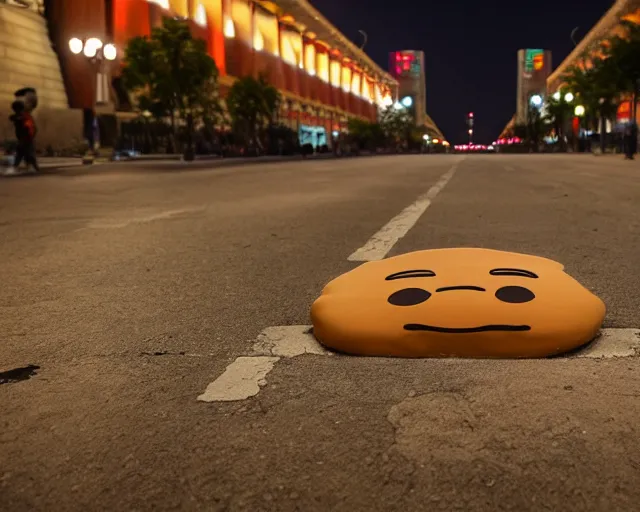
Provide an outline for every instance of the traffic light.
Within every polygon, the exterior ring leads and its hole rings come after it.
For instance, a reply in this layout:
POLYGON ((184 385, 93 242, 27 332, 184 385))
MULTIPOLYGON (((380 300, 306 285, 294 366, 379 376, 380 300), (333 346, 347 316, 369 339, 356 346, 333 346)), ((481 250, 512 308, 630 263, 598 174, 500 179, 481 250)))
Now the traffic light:
POLYGON ((474 113, 473 112, 469 112, 468 116, 471 120, 474 116, 474 113))

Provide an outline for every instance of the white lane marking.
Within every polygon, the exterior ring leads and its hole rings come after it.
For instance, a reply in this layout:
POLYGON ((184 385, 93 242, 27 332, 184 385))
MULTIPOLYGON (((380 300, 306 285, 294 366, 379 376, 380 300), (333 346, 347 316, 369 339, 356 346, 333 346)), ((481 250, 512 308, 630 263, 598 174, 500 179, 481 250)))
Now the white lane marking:
POLYGON ((575 357, 582 358, 616 358, 640 356, 640 329, 610 328, 602 330, 598 338, 584 349, 576 354, 575 357))
MULTIPOLYGON (((223 401, 239 401, 257 395, 262 387, 266 385, 266 376, 281 358, 291 358, 306 354, 330 356, 335 354, 326 349, 318 342, 310 331, 312 326, 307 325, 269 327, 262 331, 252 348, 250 356, 241 356, 228 366, 223 374, 209 384, 204 393, 198 396, 198 400, 206 402, 223 401)), ((602 329, 597 338, 585 348, 574 354, 568 355, 567 359, 585 358, 596 359, 611 358, 640 357, 640 329, 616 328, 602 329)), ((522 360, 514 360, 515 365, 522 360)))
POLYGON ((185 209, 171 210, 140 217, 135 217, 113 222, 94 222, 86 226, 91 229, 114 229, 123 228, 133 224, 141 224, 161 220, 169 219, 174 217, 197 212, 201 212, 205 210, 204 208, 189 208, 185 209))
POLYGON ((305 325, 296 325, 292 326, 277 326, 264 329, 259 335, 252 348, 250 356, 239 357, 227 367, 222 375, 209 384, 204 393, 198 397, 199 401, 211 402, 216 401, 233 401, 244 400, 257 394, 262 386, 266 385, 266 376, 273 368, 274 364, 283 357, 287 358, 299 356, 305 353, 319 355, 333 355, 316 341, 315 337, 310 332, 311 326, 305 325))
POLYGON ((349 261, 361 262, 382 260, 397 242, 407 234, 430 205, 432 201, 451 179, 455 173, 460 161, 454 164, 447 172, 443 174, 437 183, 430 188, 427 192, 406 208, 384 226, 367 241, 365 245, 358 249, 348 257, 349 261))
POLYGON ((262 331, 253 347, 253 353, 260 355, 288 357, 294 357, 305 354, 326 355, 334 355, 317 342, 311 331, 311 326, 298 325, 296 326, 282 326, 270 327, 262 331))
POLYGON ((204 393, 198 396, 198 400, 206 402, 223 401, 233 401, 244 400, 259 393, 260 387, 266 384, 265 376, 270 372, 274 364, 281 358, 277 357, 263 357, 239 357, 227 367, 224 373, 219 377, 208 385, 204 393))

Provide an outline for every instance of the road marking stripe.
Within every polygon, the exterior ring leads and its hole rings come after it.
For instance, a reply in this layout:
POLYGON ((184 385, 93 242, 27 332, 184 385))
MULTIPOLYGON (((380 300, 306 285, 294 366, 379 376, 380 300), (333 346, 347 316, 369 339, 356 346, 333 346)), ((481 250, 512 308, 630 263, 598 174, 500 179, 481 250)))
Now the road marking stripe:
POLYGON ((447 172, 443 174, 437 183, 430 188, 427 192, 406 208, 384 226, 367 241, 364 246, 358 249, 348 257, 349 261, 361 262, 382 260, 399 240, 405 236, 408 232, 416 223, 430 205, 432 201, 451 179, 455 173, 460 162, 454 164, 447 172))
POLYGON ((613 328, 609 328, 602 330, 599 336, 596 340, 580 351, 576 353, 574 357, 581 358, 587 358, 602 359, 628 357, 633 357, 640 356, 640 329, 613 328))
POLYGON ((140 217, 134 217, 118 221, 98 221, 90 223, 86 228, 93 229, 115 229, 124 228, 134 224, 142 224, 154 222, 154 221, 170 219, 192 213, 201 212, 205 211, 205 208, 186 208, 183 209, 164 211, 158 213, 140 217))
POLYGON ((222 375, 208 385, 204 393, 198 396, 198 400, 206 402, 223 401, 233 401, 244 400, 259 393, 260 387, 266 384, 265 376, 273 369, 273 365, 281 358, 277 357, 239 357, 227 367, 222 375))
MULTIPOLYGON (((307 354, 330 356, 335 355, 319 344, 311 332, 311 326, 306 325, 268 327, 258 337, 251 350, 251 355, 239 357, 227 367, 224 373, 208 385, 204 393, 198 396, 198 400, 207 402, 244 400, 259 393, 260 389, 266 384, 266 376, 281 358, 289 358, 307 354)), ((567 359, 585 358, 596 359, 605 359, 635 357, 640 357, 640 329, 616 328, 602 329, 599 336, 581 351, 568 355, 567 359)))

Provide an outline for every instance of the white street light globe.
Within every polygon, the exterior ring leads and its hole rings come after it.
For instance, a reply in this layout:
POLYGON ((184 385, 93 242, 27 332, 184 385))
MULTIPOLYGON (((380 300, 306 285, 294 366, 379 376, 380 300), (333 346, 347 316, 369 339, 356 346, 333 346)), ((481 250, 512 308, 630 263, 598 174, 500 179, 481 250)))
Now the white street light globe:
POLYGON ((104 46, 103 50, 103 54, 105 59, 111 61, 115 60, 117 56, 117 50, 114 44, 109 43, 104 46))
POLYGON ((560 101, 561 97, 561 93, 560 91, 556 91, 553 95, 553 99, 556 101, 560 101))
POLYGON ((102 48, 103 44, 103 42, 98 38, 89 38, 86 42, 85 46, 91 46, 95 48, 97 49, 95 50, 102 48))
POLYGON ((585 112, 585 108, 583 105, 579 105, 575 107, 574 112, 575 116, 580 117, 584 116, 585 112))
POLYGON ((401 101, 402 105, 407 108, 411 107, 413 103, 413 101, 411 97, 409 96, 405 96, 401 101))
POLYGON ((101 40, 97 38, 89 38, 86 42, 84 46, 84 55, 89 58, 92 58, 96 56, 98 49, 102 48, 103 44, 101 40))
POLYGON ((402 104, 400 102, 396 102, 393 106, 394 106, 394 109, 398 110, 402 110, 403 108, 402 104))
POLYGON ((542 96, 538 94, 534 95, 530 98, 530 103, 535 107, 539 107, 542 105, 543 101, 542 96))
POLYGON ((569 92, 564 96, 565 101, 568 103, 572 102, 574 100, 574 96, 573 93, 569 92))
POLYGON ((85 45, 84 50, 84 55, 89 58, 92 58, 96 56, 97 52, 97 48, 93 46, 85 45))
POLYGON ((428 134, 424 134, 423 137, 424 140, 427 141, 429 140, 429 136, 428 134))
POLYGON ((71 52, 76 55, 81 53, 83 49, 84 44, 83 44, 82 40, 81 40, 77 38, 73 38, 69 40, 69 47, 71 52))

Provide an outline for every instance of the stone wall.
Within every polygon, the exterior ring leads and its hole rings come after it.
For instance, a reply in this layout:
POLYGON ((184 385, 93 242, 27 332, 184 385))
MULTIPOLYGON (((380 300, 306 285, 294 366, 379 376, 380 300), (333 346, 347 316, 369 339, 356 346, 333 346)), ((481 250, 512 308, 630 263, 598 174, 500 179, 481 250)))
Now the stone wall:
POLYGON ((51 45, 45 19, 35 11, 0 2, 0 141, 15 138, 13 127, 8 119, 14 98, 13 93, 20 88, 28 86, 37 88, 39 99, 39 105, 34 115, 38 128, 37 146, 41 149, 50 145, 55 149, 64 149, 78 144, 82 139, 83 111, 69 109, 68 102, 58 58, 51 45))

